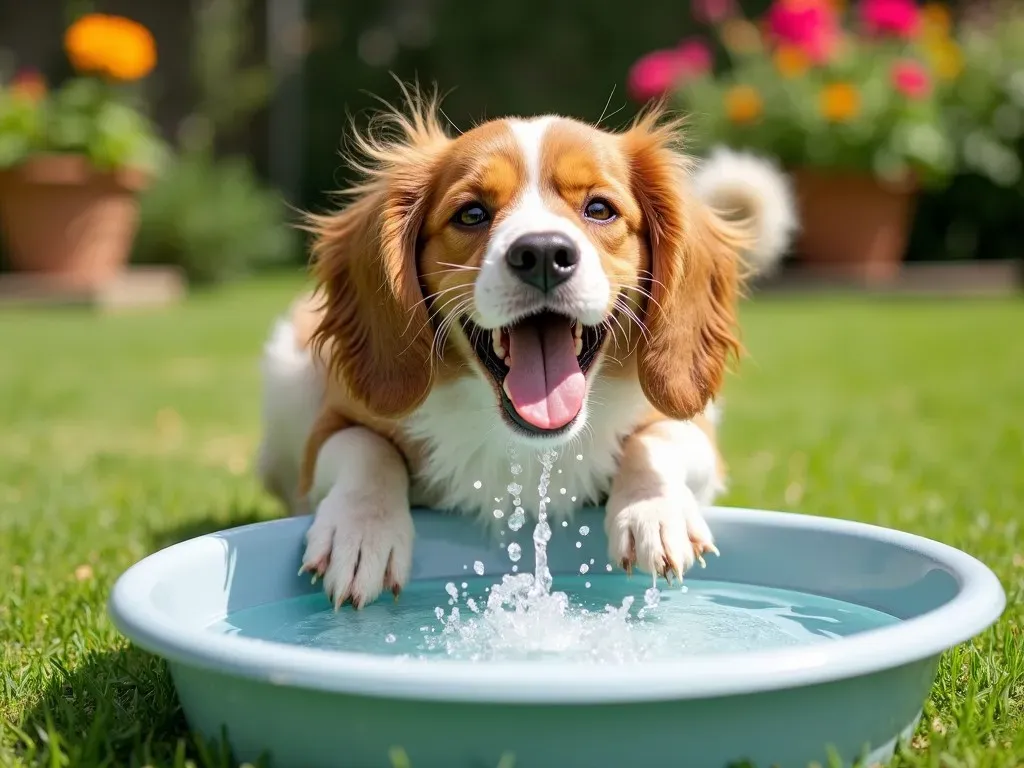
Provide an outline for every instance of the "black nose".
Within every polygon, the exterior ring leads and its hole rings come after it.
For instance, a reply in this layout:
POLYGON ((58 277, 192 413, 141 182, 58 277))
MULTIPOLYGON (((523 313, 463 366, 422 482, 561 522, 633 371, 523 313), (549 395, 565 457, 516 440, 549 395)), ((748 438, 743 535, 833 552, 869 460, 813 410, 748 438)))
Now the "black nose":
POLYGON ((548 292, 567 280, 574 272, 579 261, 579 253, 574 243, 565 235, 554 232, 526 234, 515 240, 506 253, 506 260, 509 267, 520 280, 544 292, 548 292))

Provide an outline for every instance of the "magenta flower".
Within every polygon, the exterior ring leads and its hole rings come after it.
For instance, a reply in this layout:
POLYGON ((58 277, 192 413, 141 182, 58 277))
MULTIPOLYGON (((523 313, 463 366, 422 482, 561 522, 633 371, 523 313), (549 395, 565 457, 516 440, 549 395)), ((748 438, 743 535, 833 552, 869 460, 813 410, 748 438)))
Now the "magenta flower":
POLYGON ((890 35, 906 39, 912 37, 917 31, 920 21, 920 11, 913 0, 862 0, 859 6, 860 17, 866 31, 873 35, 890 35))
POLYGON ((904 59, 895 62, 891 70, 891 79, 894 87, 905 96, 911 99, 918 99, 926 97, 931 92, 932 82, 927 69, 919 62, 909 59, 904 59))
POLYGON ((834 50, 839 37, 839 25, 835 11, 826 0, 777 0, 771 7, 766 17, 769 31, 776 41, 800 48, 814 63, 822 63, 829 58, 834 50))
POLYGON ((691 11, 695 20, 707 24, 717 24, 737 14, 738 8, 736 0, 692 0, 691 11))
POLYGON ((673 49, 660 50, 649 53, 636 62, 630 71, 628 85, 630 95, 636 100, 641 102, 662 96, 673 88, 692 78, 701 76, 710 71, 712 64, 712 55, 709 47, 704 41, 692 37, 673 49))

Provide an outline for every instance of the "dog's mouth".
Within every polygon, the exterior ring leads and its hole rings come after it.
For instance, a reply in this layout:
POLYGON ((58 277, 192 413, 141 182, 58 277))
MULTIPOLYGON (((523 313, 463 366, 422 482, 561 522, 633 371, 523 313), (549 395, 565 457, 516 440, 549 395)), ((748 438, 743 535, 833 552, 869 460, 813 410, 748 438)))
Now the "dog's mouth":
POLYGON ((569 430, 582 411, 587 389, 586 375, 596 359, 607 334, 605 325, 587 326, 567 316, 551 312, 543 312, 519 320, 509 326, 492 330, 483 329, 464 316, 462 324, 475 353, 496 384, 504 412, 515 426, 532 435, 553 435, 569 430))

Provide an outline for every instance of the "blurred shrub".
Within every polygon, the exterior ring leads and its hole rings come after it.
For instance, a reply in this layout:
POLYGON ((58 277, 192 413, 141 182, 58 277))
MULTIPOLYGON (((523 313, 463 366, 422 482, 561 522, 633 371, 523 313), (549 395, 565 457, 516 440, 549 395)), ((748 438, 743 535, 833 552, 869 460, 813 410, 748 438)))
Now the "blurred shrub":
POLYGON ((134 257, 136 263, 174 265, 182 268, 190 281, 199 284, 217 283, 243 276, 256 270, 292 262, 300 245, 296 234, 287 221, 286 209, 277 192, 262 185, 246 158, 215 159, 205 152, 188 152, 169 164, 160 178, 141 200, 140 228, 136 239, 134 257))

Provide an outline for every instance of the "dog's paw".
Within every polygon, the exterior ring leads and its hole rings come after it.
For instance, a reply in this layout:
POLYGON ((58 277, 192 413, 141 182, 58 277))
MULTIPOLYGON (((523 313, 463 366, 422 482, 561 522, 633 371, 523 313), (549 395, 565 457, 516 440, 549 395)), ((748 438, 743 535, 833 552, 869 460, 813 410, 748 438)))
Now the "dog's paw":
POLYGON ((608 537, 610 559, 630 572, 633 568, 672 580, 673 575, 679 578, 698 561, 703 564, 703 555, 709 552, 717 554, 712 535, 693 496, 686 499, 656 498, 633 502, 617 508, 609 506, 605 524, 608 537))
POLYGON ((349 601, 357 610, 376 599, 383 590, 387 589, 397 596, 408 579, 411 565, 414 533, 413 521, 407 505, 398 500, 370 497, 350 498, 334 488, 318 506, 314 520, 306 535, 306 547, 300 572, 307 572, 323 579, 325 592, 337 608, 349 601))

